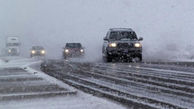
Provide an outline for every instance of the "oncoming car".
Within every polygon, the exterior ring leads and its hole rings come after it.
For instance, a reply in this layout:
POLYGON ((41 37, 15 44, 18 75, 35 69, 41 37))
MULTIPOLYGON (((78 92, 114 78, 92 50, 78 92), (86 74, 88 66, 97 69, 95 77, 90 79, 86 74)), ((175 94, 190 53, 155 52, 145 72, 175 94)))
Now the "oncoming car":
POLYGON ((102 51, 103 55, 103 59, 107 62, 111 62, 112 60, 116 58, 119 59, 123 59, 129 61, 135 60, 136 61, 142 61, 142 44, 139 42, 143 40, 144 39, 140 37, 139 40, 137 37, 135 31, 129 28, 111 28, 107 33, 106 37, 104 38, 104 42, 102 51))
POLYGON ((63 57, 65 59, 69 57, 77 57, 84 56, 84 53, 85 51, 81 44, 82 43, 66 43, 65 48, 64 46, 63 57))
POLYGON ((31 50, 31 56, 30 54, 31 57, 40 56, 45 56, 46 52, 44 48, 41 46, 33 46, 31 50))

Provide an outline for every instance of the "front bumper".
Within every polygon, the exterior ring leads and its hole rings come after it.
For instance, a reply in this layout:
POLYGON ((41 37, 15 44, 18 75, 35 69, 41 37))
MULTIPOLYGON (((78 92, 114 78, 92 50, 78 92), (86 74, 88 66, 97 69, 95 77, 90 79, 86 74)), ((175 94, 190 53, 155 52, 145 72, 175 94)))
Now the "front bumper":
POLYGON ((118 57, 121 56, 134 57, 142 55, 142 48, 107 48, 107 55, 110 56, 118 57))
POLYGON ((8 55, 11 56, 15 56, 19 55, 19 53, 13 52, 9 52, 8 55))
POLYGON ((38 56, 45 56, 45 54, 37 53, 33 54, 31 54, 31 57, 38 56))
POLYGON ((66 57, 79 57, 84 56, 84 53, 78 52, 74 53, 64 53, 63 55, 66 57))

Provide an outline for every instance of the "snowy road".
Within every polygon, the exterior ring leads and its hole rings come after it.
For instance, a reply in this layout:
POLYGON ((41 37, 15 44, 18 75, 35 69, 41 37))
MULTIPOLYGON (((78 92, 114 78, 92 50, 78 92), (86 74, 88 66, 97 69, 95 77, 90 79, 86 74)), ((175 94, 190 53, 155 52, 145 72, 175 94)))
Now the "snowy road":
POLYGON ((0 64, 0 109, 40 109, 44 108, 51 109, 102 109, 124 109, 124 107, 115 103, 110 102, 105 99, 97 98, 91 95, 88 95, 73 88, 54 78, 47 75, 40 71, 36 70, 41 61, 36 59, 32 59, 17 57, 6 57, 1 59, 0 64))
POLYGON ((113 99, 123 104, 127 103, 128 107, 135 108, 149 109, 151 108, 156 109, 154 108, 169 109, 176 109, 178 108, 182 109, 186 108, 191 109, 194 107, 194 67, 187 67, 180 65, 149 64, 141 63, 134 64, 122 63, 82 63, 72 62, 64 61, 66 62, 55 61, 51 61, 46 63, 48 67, 43 67, 43 69, 46 73, 59 79, 62 77, 63 81, 77 88, 86 92, 94 94, 113 99))

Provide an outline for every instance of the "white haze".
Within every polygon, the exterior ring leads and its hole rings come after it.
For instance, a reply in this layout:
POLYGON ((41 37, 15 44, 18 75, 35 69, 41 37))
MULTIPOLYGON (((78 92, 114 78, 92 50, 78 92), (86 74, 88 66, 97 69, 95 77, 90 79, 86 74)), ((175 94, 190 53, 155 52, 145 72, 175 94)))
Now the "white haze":
POLYGON ((61 58, 63 45, 67 42, 82 42, 87 51, 88 60, 97 60, 101 59, 101 51, 103 40, 102 40, 109 28, 116 27, 129 27, 134 29, 138 36, 144 37, 143 46, 144 44, 144 57, 148 59, 152 58, 157 59, 167 59, 177 57, 184 58, 193 54, 194 54, 193 50, 191 50, 194 42, 193 38, 194 34, 193 28, 194 28, 194 0, 0 0, 0 48, 3 48, 5 44, 5 38, 10 35, 19 36, 22 43, 22 55, 27 57, 29 54, 29 50, 32 45, 43 45, 48 51, 48 58, 61 58))

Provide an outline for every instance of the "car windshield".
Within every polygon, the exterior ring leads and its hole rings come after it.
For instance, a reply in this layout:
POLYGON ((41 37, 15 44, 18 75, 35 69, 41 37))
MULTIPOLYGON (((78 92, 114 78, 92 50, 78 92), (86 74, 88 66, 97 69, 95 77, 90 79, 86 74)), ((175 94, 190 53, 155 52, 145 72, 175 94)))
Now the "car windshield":
POLYGON ((137 40, 137 36, 136 36, 135 32, 131 32, 125 31, 122 32, 114 31, 110 33, 110 38, 109 36, 110 40, 137 40))
POLYGON ((43 50, 44 48, 40 46, 35 46, 31 48, 34 50, 43 50))
POLYGON ((6 46, 19 46, 21 44, 17 43, 7 43, 6 46))
POLYGON ((66 48, 81 48, 81 44, 79 43, 67 43, 66 46, 66 48))

